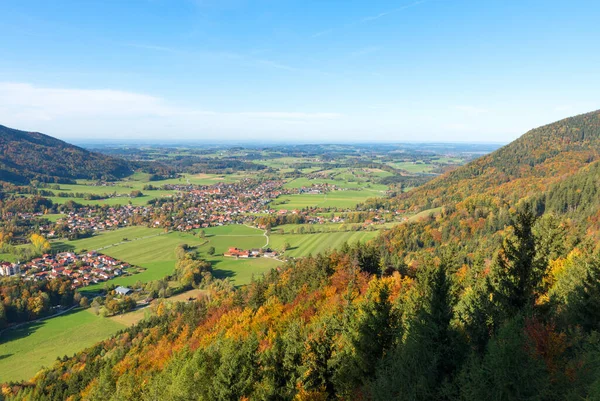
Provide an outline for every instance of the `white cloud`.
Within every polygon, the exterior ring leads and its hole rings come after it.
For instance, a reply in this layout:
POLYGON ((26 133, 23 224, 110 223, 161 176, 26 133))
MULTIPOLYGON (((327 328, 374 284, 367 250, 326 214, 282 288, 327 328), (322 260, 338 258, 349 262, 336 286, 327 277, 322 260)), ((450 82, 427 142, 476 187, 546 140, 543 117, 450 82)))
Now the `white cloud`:
POLYGON ((321 123, 342 118, 342 114, 326 112, 271 111, 247 111, 225 112, 176 106, 159 97, 131 92, 108 89, 70 89, 41 87, 26 83, 0 82, 0 124, 22 129, 40 131, 65 138, 72 138, 85 136, 97 139, 124 139, 128 137, 145 138, 157 138, 175 131, 182 137, 173 137, 169 139, 209 139, 217 136, 221 139, 243 136, 248 133, 256 135, 280 132, 284 128, 289 130, 290 125, 307 124, 314 128, 321 123))
POLYGON ((310 120, 321 119, 334 119, 342 117, 342 114, 336 113, 314 113, 292 112, 243 112, 237 114, 244 116, 256 118, 279 119, 289 119, 293 120, 304 119, 310 120))

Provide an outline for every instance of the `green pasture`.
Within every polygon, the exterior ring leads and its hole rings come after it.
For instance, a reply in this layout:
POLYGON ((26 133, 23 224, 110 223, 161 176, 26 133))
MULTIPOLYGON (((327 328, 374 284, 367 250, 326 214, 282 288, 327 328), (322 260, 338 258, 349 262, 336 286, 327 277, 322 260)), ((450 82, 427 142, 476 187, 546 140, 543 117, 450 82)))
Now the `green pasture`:
POLYGON ((379 233, 376 231, 357 231, 355 232, 321 233, 313 234, 297 234, 271 235, 270 240, 270 244, 274 249, 281 250, 286 242, 291 246, 285 253, 286 256, 301 257, 318 254, 331 249, 338 249, 346 242, 350 243, 363 242, 375 238, 379 233))
POLYGON ((344 209, 353 208, 358 204, 363 202, 369 198, 380 197, 386 194, 379 189, 373 188, 358 190, 333 191, 323 194, 302 194, 282 195, 270 204, 270 207, 277 210, 286 209, 286 210, 301 209, 309 207, 332 208, 340 208, 344 209))
POLYGON ((437 167, 433 164, 425 163, 421 161, 413 162, 406 161, 408 162, 393 162, 388 164, 397 169, 403 170, 412 173, 427 173, 431 171, 437 167))
POLYGON ((34 322, 17 329, 4 331, 0 336, 0 382, 26 380, 32 377, 43 367, 50 367, 58 357, 69 356, 106 338, 124 328, 125 326, 110 319, 100 317, 95 315, 89 310, 77 310, 63 315, 38 322, 34 322))
MULTIPOLYGON (((106 283, 126 286, 140 281, 145 282, 160 279, 172 273, 176 265, 175 247, 183 243, 196 248, 201 252, 201 256, 212 264, 214 276, 220 278, 231 278, 236 285, 247 284, 253 274, 262 274, 281 262, 267 259, 235 259, 222 256, 229 247, 237 247, 242 249, 261 248, 267 243, 262 230, 240 225, 205 228, 206 237, 202 238, 198 234, 174 232, 165 233, 163 229, 155 229, 143 227, 128 227, 100 233, 90 238, 71 241, 57 241, 52 243, 54 249, 61 249, 77 251, 86 250, 95 250, 131 264, 145 268, 143 272, 113 279, 106 283), (214 255, 208 255, 207 251, 212 246, 216 251, 214 255)), ((93 291, 101 289, 105 283, 100 283, 86 287, 84 291, 93 291)))
MULTIPOLYGON (((293 229, 295 234, 299 233, 299 230, 303 229, 305 234, 313 232, 320 233, 334 233, 342 231, 353 231, 352 227, 361 227, 363 223, 326 223, 322 224, 286 224, 272 227, 272 234, 279 234, 282 229, 283 234, 290 234, 293 229)), ((370 226, 375 230, 390 228, 399 223, 396 222, 388 222, 390 223, 379 224, 370 226)))

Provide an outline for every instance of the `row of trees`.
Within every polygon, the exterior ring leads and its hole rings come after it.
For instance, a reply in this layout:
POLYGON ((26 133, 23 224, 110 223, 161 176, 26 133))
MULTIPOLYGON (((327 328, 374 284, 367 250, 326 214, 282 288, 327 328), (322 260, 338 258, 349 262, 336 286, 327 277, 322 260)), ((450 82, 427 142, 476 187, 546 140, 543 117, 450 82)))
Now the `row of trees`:
POLYGON ((72 305, 75 301, 75 294, 71 287, 71 281, 59 279, 48 281, 24 281, 19 278, 2 278, 0 281, 0 328, 6 327, 7 325, 25 322, 49 315, 52 311, 53 307, 59 306, 67 307, 72 305))

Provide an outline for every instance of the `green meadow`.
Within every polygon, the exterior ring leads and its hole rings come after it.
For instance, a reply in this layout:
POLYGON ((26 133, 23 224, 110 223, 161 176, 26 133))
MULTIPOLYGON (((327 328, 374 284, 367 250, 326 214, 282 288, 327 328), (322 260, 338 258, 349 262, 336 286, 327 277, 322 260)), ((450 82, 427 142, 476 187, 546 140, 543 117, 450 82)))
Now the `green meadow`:
POLYGON ((281 250, 286 242, 291 246, 284 254, 292 257, 300 257, 317 254, 332 249, 339 249, 345 242, 349 243, 364 242, 374 238, 379 234, 377 231, 351 231, 349 232, 315 233, 316 234, 297 234, 271 235, 270 240, 270 244, 274 249, 281 250))
POLYGON ((16 381, 29 379, 43 367, 51 366, 58 357, 69 356, 106 338, 124 328, 126 326, 113 320, 97 316, 88 310, 78 310, 53 318, 28 324, 17 329, 4 331, 0 336, 0 382, 16 381))
MULTIPOLYGON (((222 256, 229 247, 236 247, 244 249, 263 247, 267 242, 262 230, 239 225, 205 228, 206 237, 202 238, 198 234, 174 232, 166 233, 162 230, 143 227, 129 227, 100 233, 93 237, 80 240, 53 242, 54 249, 67 249, 76 251, 87 250, 95 250, 131 264, 145 268, 143 272, 113 279, 109 283, 117 285, 131 285, 139 281, 144 282, 160 279, 173 273, 176 264, 175 247, 183 243, 197 248, 203 258, 213 265, 213 275, 218 278, 230 278, 237 285, 247 284, 253 275, 261 274, 277 266, 280 262, 268 259, 235 259, 222 256), (215 254, 211 256, 207 253, 210 247, 215 247, 215 254)), ((103 288, 104 282, 86 287, 84 291, 93 291, 103 288)))
POLYGON ((338 208, 345 209, 354 208, 357 204, 361 203, 370 198, 385 196, 385 192, 378 188, 370 188, 368 189, 356 190, 334 191, 323 194, 299 194, 285 195, 281 196, 271 203, 270 207, 277 210, 286 209, 286 210, 301 209, 309 207, 332 208, 338 208))

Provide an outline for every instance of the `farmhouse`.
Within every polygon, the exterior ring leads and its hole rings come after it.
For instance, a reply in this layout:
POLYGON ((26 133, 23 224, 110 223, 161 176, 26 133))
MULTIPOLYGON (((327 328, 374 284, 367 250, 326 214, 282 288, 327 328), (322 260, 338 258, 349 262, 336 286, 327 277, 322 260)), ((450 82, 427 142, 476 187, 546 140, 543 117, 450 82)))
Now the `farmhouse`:
POLYGON ((224 253, 225 258, 226 257, 247 258, 255 258, 260 256, 260 249, 244 250, 240 249, 236 247, 230 247, 228 251, 224 253))
POLYGON ((119 295, 128 295, 133 292, 133 290, 127 287, 125 287, 119 286, 115 288, 115 292, 119 295))

